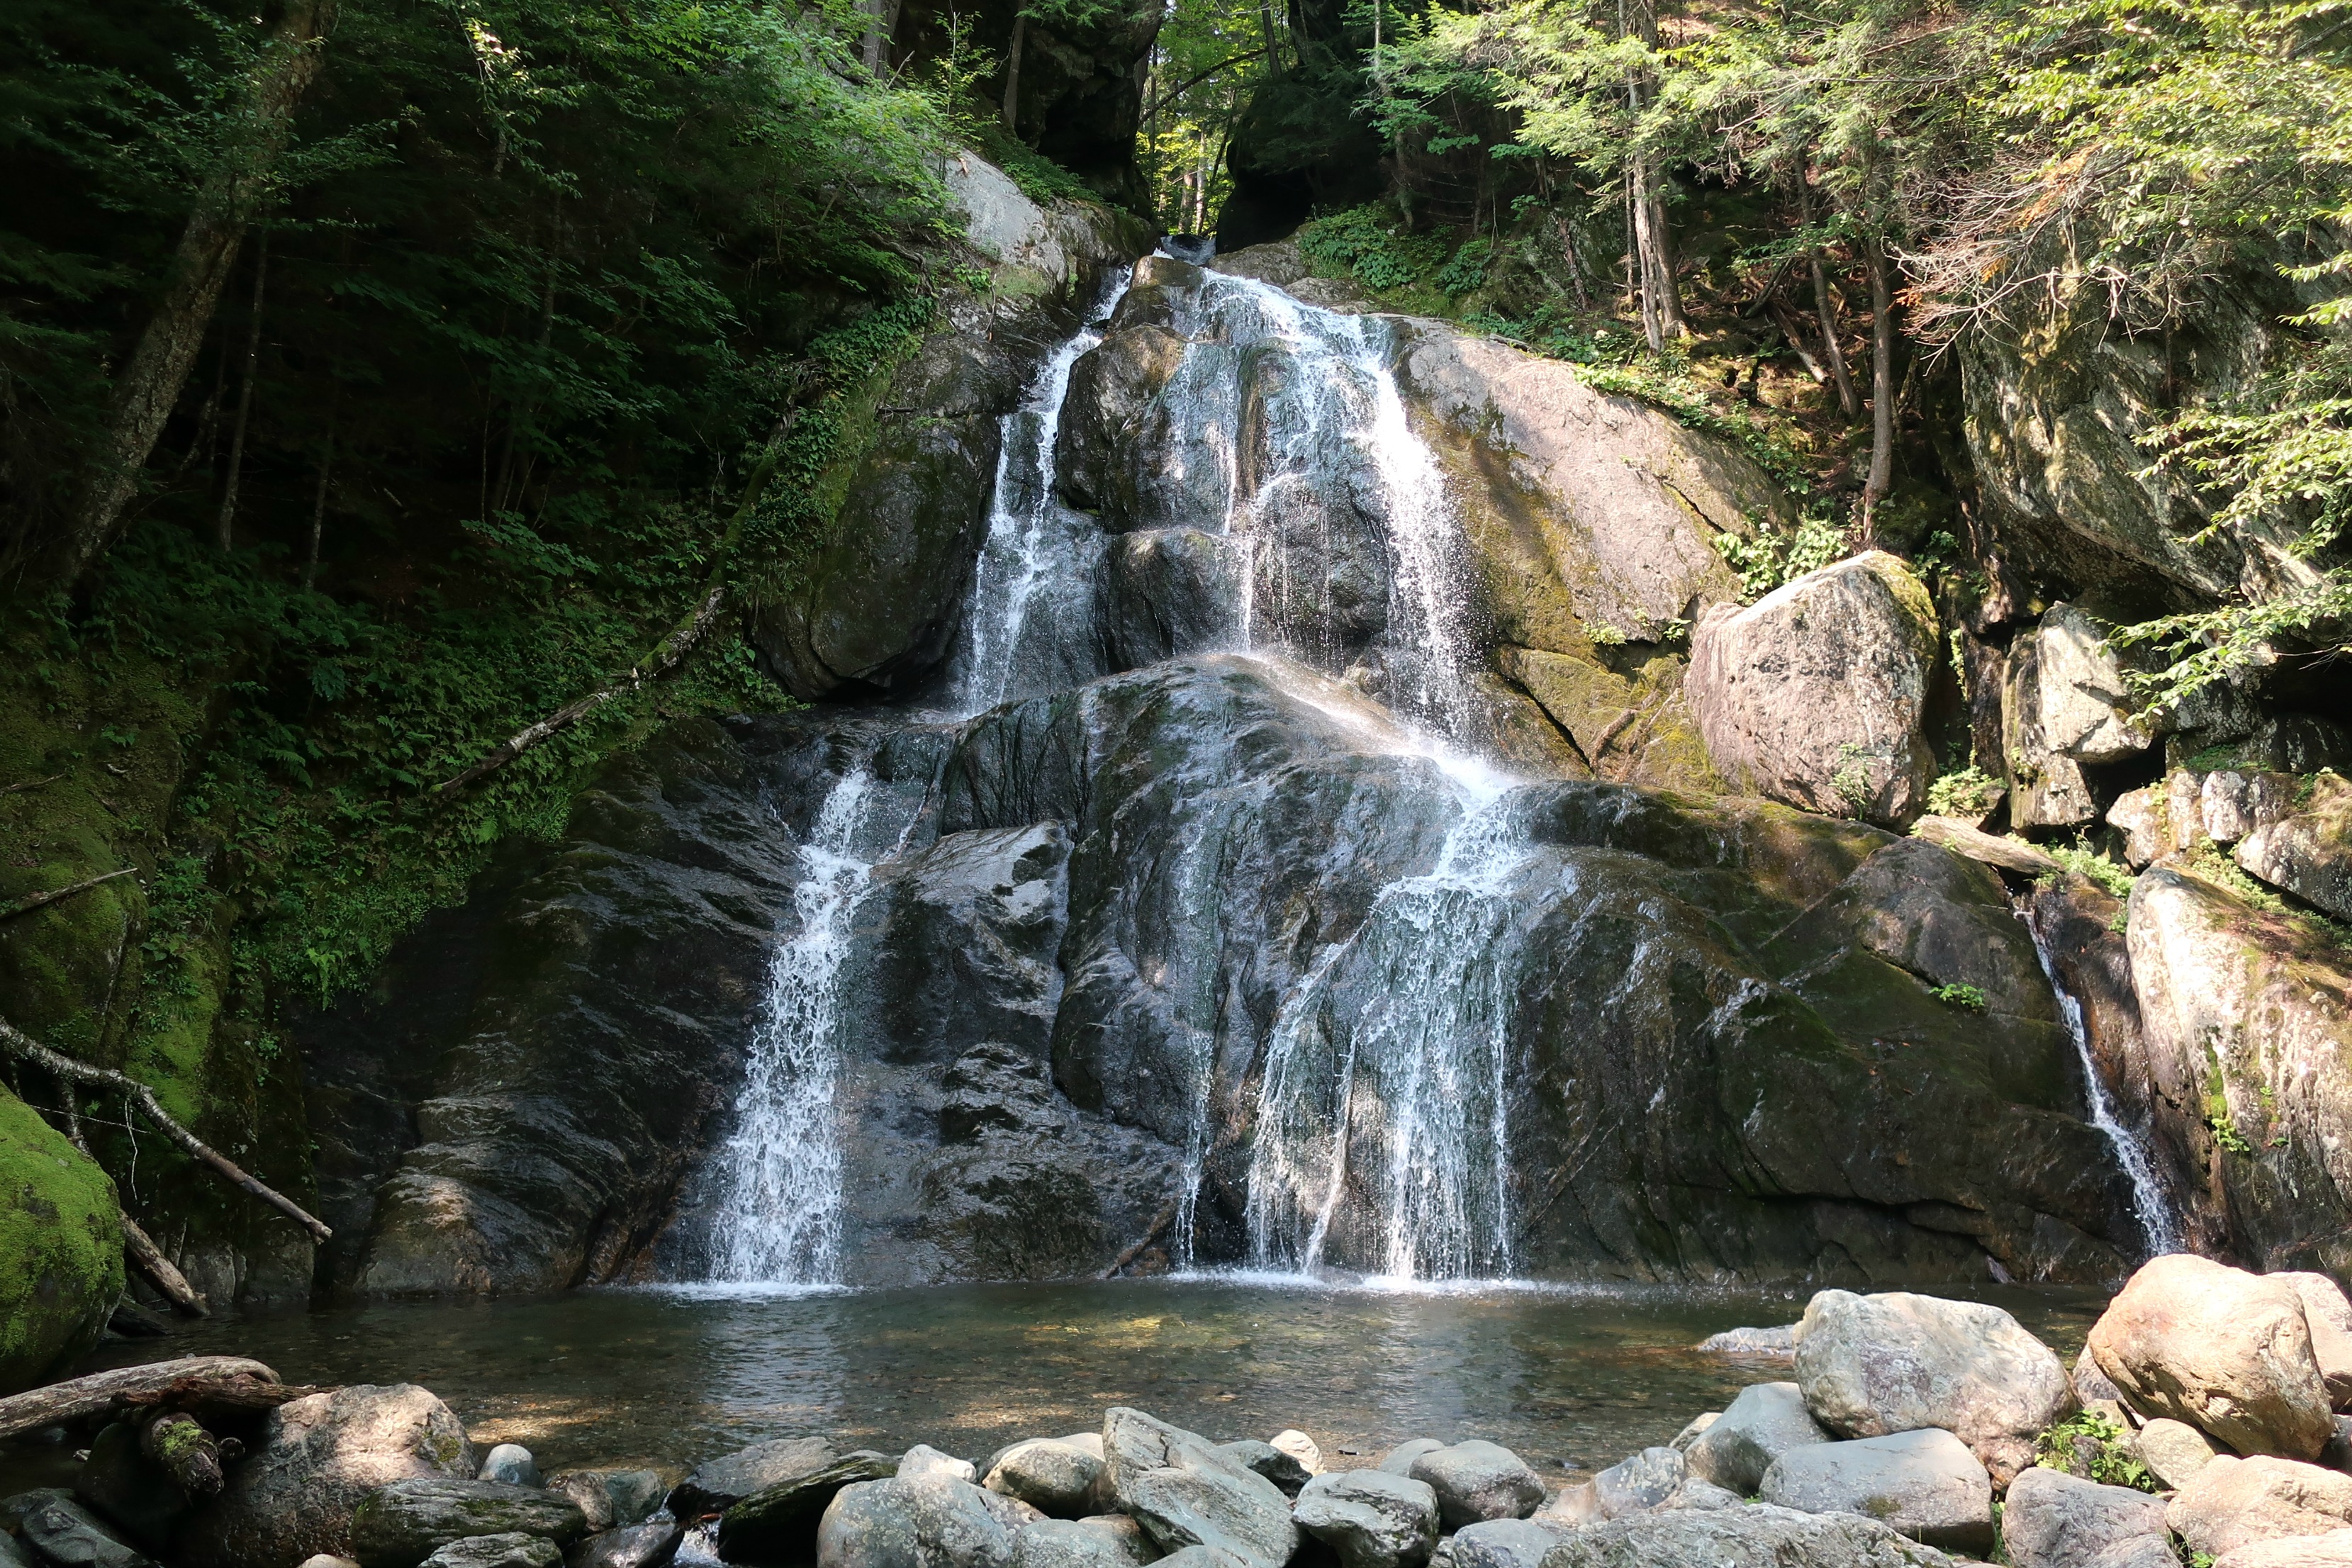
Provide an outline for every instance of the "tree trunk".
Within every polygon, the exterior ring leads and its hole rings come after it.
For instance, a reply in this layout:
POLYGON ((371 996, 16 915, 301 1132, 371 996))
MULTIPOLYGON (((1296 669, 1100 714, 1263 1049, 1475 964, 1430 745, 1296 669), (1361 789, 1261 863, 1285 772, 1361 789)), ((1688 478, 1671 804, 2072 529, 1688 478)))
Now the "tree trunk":
POLYGON ((1006 77, 1002 115, 1006 129, 1017 140, 1019 136, 1018 119, 1020 73, 1028 22, 1026 12, 1016 13, 1007 54, 1006 77))
POLYGON ((1645 338, 1652 354, 1663 354, 1665 340, 1655 280, 1649 205, 1643 197, 1640 159, 1636 159, 1628 170, 1627 195, 1629 216, 1633 236, 1632 266, 1629 269, 1637 295, 1645 338))
POLYGON ((301 580, 303 588, 307 591, 314 587, 320 559, 323 526, 335 441, 335 413, 331 410, 328 428, 319 463, 307 554, 301 580))
POLYGON ((253 135, 205 185, 181 237, 163 298, 116 384, 108 426, 53 574, 64 582, 79 578, 110 547, 153 447, 187 379, 236 257, 242 234, 258 207, 286 140, 292 113, 319 68, 325 36, 332 26, 337 0, 290 0, 247 85, 246 112, 253 135))
MULTIPOLYGON (((1818 247, 1809 247, 1808 258, 1818 322, 1824 345, 1824 357, 1839 396, 1842 409, 1850 421, 1860 412, 1859 400, 1840 342, 1836 317, 1823 259, 1818 247)), ((1809 170, 1801 164, 1798 174, 1798 190, 1801 223, 1809 229, 1813 222, 1809 170)))
POLYGON ((1893 432, 1896 400, 1892 372, 1895 342, 1890 280, 1884 240, 1874 236, 1865 247, 1873 305, 1872 439, 1870 465, 1864 493, 1864 539, 1874 538, 1874 518, 1876 504, 1885 497, 1891 485, 1893 432))
POLYGON ((901 0, 866 0, 863 8, 871 19, 863 41, 863 61, 870 75, 880 78, 888 67, 889 47, 895 32, 901 0))
POLYGON ((228 465, 217 522, 216 545, 225 554, 232 549, 234 521, 241 481, 242 463, 257 371, 258 351, 261 336, 268 254, 268 231, 265 226, 257 252, 254 290, 241 386, 233 422, 228 465))

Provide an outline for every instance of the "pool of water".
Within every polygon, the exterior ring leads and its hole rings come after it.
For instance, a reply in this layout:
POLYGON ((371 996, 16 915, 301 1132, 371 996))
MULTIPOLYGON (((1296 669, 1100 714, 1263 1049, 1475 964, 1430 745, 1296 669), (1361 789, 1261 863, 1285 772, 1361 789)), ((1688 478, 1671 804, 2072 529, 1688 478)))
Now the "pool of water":
MULTIPOLYGON (((919 1441, 976 1459, 1013 1438, 1097 1427, 1105 1406, 1129 1404, 1221 1440, 1304 1428, 1334 1461, 1353 1454, 1367 1464, 1404 1438, 1483 1436, 1508 1447, 1559 1480, 1671 1437, 1697 1412, 1719 1408, 1739 1386, 1788 1373, 1695 1352, 1704 1335, 1736 1324, 1792 1321, 1804 1296, 1487 1285, 1416 1291, 1208 1278, 950 1287, 824 1295, 599 1289, 548 1298, 457 1304, 378 1303, 193 1323, 166 1340, 110 1342, 92 1366, 197 1353, 251 1354, 298 1384, 417 1382, 446 1400, 478 1442, 520 1441, 548 1468, 649 1458, 688 1464, 770 1436, 811 1434, 893 1453, 919 1441)), ((2097 1300, 2023 1291, 1986 1291, 2071 1361, 2096 1313, 2097 1300)), ((35 1445, 0 1448, 0 1495, 69 1473, 69 1455, 35 1445)))

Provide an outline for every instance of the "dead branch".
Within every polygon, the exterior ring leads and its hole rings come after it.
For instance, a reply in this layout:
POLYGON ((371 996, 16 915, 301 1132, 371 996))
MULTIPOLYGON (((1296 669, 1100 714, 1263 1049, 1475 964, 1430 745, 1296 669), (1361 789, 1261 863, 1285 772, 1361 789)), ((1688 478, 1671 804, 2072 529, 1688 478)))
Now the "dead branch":
POLYGON ((1178 1206, 1172 1200, 1160 1214, 1141 1238, 1119 1255, 1097 1278, 1107 1279, 1114 1278, 1128 1267, 1168 1230, 1174 1221, 1178 1206))
POLYGON ((12 919, 59 901, 99 885, 132 873, 134 868, 123 868, 58 889, 26 897, 0 910, 0 921, 12 919))
POLYGON ((263 1184, 201 1140, 163 1110, 150 1087, 117 1071, 84 1064, 40 1044, 5 1021, 0 1019, 0 1048, 40 1066, 55 1075, 117 1089, 140 1107, 159 1130, 193 1157, 208 1165, 235 1184, 302 1225, 320 1244, 331 1238, 331 1229, 289 1199, 263 1184))
POLYGON ((58 781, 66 775, 58 774, 35 780, 24 781, 0 787, 0 795, 36 789, 58 781))
POLYGON ((97 1373, 0 1399, 0 1439, 136 1406, 187 1405, 245 1409, 274 1407, 316 1390, 280 1384, 274 1370, 260 1362, 240 1357, 205 1356, 184 1358, 97 1373))
POLYGON ((184 1315, 201 1319, 209 1315, 204 1297, 194 1289, 182 1272, 169 1260, 145 1231, 125 1213, 121 1215, 125 1251, 131 1261, 157 1286, 163 1295, 184 1315))

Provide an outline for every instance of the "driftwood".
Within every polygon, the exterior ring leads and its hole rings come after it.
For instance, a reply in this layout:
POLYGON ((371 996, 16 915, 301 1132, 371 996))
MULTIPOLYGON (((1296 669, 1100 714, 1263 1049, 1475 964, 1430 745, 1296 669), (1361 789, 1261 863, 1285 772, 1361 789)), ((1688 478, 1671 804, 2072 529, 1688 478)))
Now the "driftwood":
POLYGON ((57 1076, 115 1089, 142 1110, 160 1131, 191 1155, 212 1168, 237 1186, 272 1205, 305 1227, 319 1243, 331 1238, 331 1229, 290 1200, 262 1183, 203 1142, 164 1111, 149 1087, 119 1072, 85 1064, 44 1046, 0 1019, 0 1049, 31 1061, 57 1076))
POLYGON ((142 1406, 248 1410, 271 1408, 319 1390, 280 1384, 274 1371, 263 1363, 241 1357, 210 1356, 178 1359, 98 1373, 0 1399, 0 1439, 49 1426, 142 1406))
POLYGON ((7 920, 31 912, 114 879, 132 873, 133 868, 124 868, 76 882, 65 887, 28 896, 0 909, 0 920, 7 920))
POLYGON ((215 1496, 224 1489, 223 1445, 194 1418, 181 1411, 160 1414, 146 1424, 140 1433, 140 1447, 190 1499, 215 1496))
POLYGON ((166 1258, 152 1239, 125 1213, 121 1217, 126 1256, 182 1313, 201 1319, 209 1315, 204 1297, 194 1289, 182 1272, 166 1258))
POLYGON ((1141 1238, 1120 1254, 1097 1278, 1107 1279, 1113 1279, 1128 1267, 1166 1232, 1173 1223, 1179 1206, 1173 1201, 1165 1206, 1141 1238))

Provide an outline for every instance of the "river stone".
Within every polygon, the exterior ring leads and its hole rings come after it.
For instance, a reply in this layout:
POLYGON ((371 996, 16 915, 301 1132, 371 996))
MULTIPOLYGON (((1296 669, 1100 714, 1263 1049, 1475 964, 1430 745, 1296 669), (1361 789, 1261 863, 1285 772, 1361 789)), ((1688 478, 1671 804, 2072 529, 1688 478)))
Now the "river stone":
POLYGON ((1686 1476, 1684 1481, 1657 1506, 1659 1510, 1689 1509, 1707 1510, 1744 1506, 1745 1499, 1739 1494, 1698 1478, 1686 1476))
POLYGON ((1204 1438, 1129 1407, 1115 1406, 1107 1411, 1102 1436, 1113 1491, 1121 1510, 1136 1518, 1160 1548, 1172 1553, 1192 1544, 1213 1546, 1280 1568, 1296 1550, 1297 1531, 1291 1521, 1289 1500, 1275 1484, 1247 1468, 1204 1438))
POLYGON ((1449 1532, 1483 1521, 1528 1518, 1543 1502, 1546 1491, 1539 1478, 1517 1454, 1491 1442, 1474 1439, 1417 1455, 1408 1471, 1412 1479, 1429 1484, 1435 1493, 1444 1526, 1449 1532))
POLYGON ((246 1459, 229 1469, 222 1494, 198 1510, 183 1529, 178 1548, 193 1568, 291 1568, 314 1552, 352 1555, 352 1516, 362 1500, 380 1488, 404 1479, 472 1477, 477 1458, 458 1418, 431 1392, 412 1384, 357 1384, 290 1401, 265 1416, 260 1442, 246 1459))
POLYGON ((1449 1538, 1450 1558, 1455 1568, 1539 1568, 1545 1555, 1561 1539, 1559 1531, 1528 1519, 1496 1519, 1478 1521, 1463 1527, 1449 1538))
POLYGON ((672 1514, 686 1523, 726 1510, 747 1496, 818 1471, 837 1458, 828 1440, 816 1436, 769 1440, 698 1466, 669 1491, 667 1505, 672 1514))
MULTIPOLYGON (((354 1559, 325 1553, 320 1553, 303 1561, 299 1568, 360 1568, 354 1559)), ((0 1558, 0 1562, 5 1562, 5 1558, 0 1558)))
POLYGON ((1876 1519, 1919 1541, 1971 1552, 1983 1552, 1992 1543, 1992 1484, 1985 1468, 1954 1434, 1929 1427, 1843 1442, 1799 1447, 1784 1453, 1767 1471, 1759 1488, 1761 1501, 1811 1512, 1852 1512, 1876 1519))
POLYGON ((1287 1495, 1295 1497, 1313 1474, 1297 1458, 1267 1442, 1251 1438, 1220 1445, 1220 1450, 1241 1463, 1246 1468, 1272 1481, 1287 1495))
POLYGON ((2055 1469, 2035 1467, 2021 1471, 2008 1490, 2001 1518, 2002 1539, 2013 1568, 2122 1568, 2126 1552, 2147 1552, 2143 1542, 2169 1556, 2165 1502, 2153 1495, 2127 1488, 2098 1484, 2055 1469))
POLYGON ((542 1479, 530 1450, 519 1445, 503 1443, 493 1447, 484 1458, 477 1479, 538 1489, 542 1486, 542 1479))
POLYGON ((603 1476, 593 1472, 563 1472, 546 1478, 542 1489, 571 1502, 581 1510, 588 1531, 592 1533, 611 1530, 617 1521, 613 1509, 613 1500, 603 1476))
POLYGON ((44 1561, 58 1568, 154 1568, 153 1562, 119 1536, 113 1527, 59 1489, 8 1500, 17 1512, 22 1537, 44 1561))
POLYGON ((1156 1563, 1169 1564, 1172 1568, 1252 1568, 1258 1561, 1221 1547, 1195 1544, 1157 1559, 1156 1563))
POLYGON ((548 1479, 548 1489, 562 1492, 581 1506, 593 1530, 638 1523, 663 1505, 670 1487, 659 1470, 642 1467, 612 1467, 562 1471, 548 1479), (598 1524, 600 1507, 605 1524, 598 1524))
POLYGON ((2276 1454, 2303 1458, 2316 1457, 2335 1433, 2327 1389, 2315 1357, 2301 1297, 2294 1287, 2186 1253, 2154 1258, 2135 1273, 2092 1329, 2087 1343, 2095 1360, 2137 1412, 2184 1420, 2243 1454, 2276 1454))
POLYGON ((2002 1481, 2032 1461, 2033 1436, 2078 1407, 2063 1363, 2006 1312, 1994 1306, 1900 1292, 1864 1296, 1828 1289, 1812 1298, 1801 1328, 1796 1358, 1797 1379, 1807 1410, 1829 1431, 1850 1437, 1872 1437, 1936 1426, 1955 1434, 2002 1481))
POLYGON ((1382 1458, 1375 1468, 1399 1476, 1409 1476, 1413 1465, 1423 1455, 1435 1451, 1446 1446, 1438 1440, 1431 1438, 1413 1438, 1396 1446, 1382 1458))
POLYGON ((1544 1560, 1544 1568, 1947 1568, 1952 1561, 1943 1552, 1906 1538, 1877 1521, 1843 1513, 1814 1514, 1770 1505, 1726 1510, 1665 1511, 1606 1522, 1567 1535, 1544 1560))
POLYGON ((1781 1382, 1748 1386, 1684 1451, 1690 1473, 1743 1497, 1754 1494, 1766 1470, 1782 1453, 1798 1447, 1832 1441, 1833 1436, 1814 1420, 1796 1383, 1781 1382))
POLYGON ((553 1542, 542 1536, 510 1531, 465 1538, 439 1546, 421 1562, 420 1568, 561 1568, 565 1556, 553 1542))
POLYGON ((901 1479, 914 1479, 930 1476, 939 1476, 969 1483, 977 1483, 977 1468, 971 1461, 955 1458, 926 1445, 919 1444, 907 1450, 900 1458, 896 1474, 901 1479))
POLYGON ((2168 1526, 2192 1551, 2219 1556, 2251 1542, 2327 1533, 2352 1525, 2352 1476, 2289 1459, 2265 1456, 2245 1458, 2224 1455, 2199 1468, 2173 1496, 2166 1515, 2168 1526))
POLYGON ((2289 1283, 2302 1300, 2315 1358, 2329 1393, 2332 1407, 2339 1412, 2352 1405, 2352 1305, 2342 1288, 2327 1276, 2309 1271, 2286 1271, 2267 1276, 2289 1283))
POLYGON ((1138 1532, 1129 1540, 1076 1520, 1045 1519, 1014 1534, 1013 1568, 1139 1568, 1155 1556, 1138 1532))
POLYGON ((1323 1468, 1323 1455, 1318 1444, 1307 1434, 1294 1428, 1288 1428, 1276 1434, 1269 1441, 1269 1446, 1291 1457, 1308 1476, 1320 1472, 1323 1468))
POLYGON ((1683 1455, 1668 1447, 1653 1447, 1598 1472, 1592 1479, 1592 1504, 1599 1518, 1612 1519, 1656 1508, 1675 1493, 1685 1481, 1687 1471, 1683 1455))
POLYGON ((1103 1459, 1072 1444, 1054 1439, 1036 1439, 1016 1444, 994 1459, 981 1484, 990 1490, 1019 1500, 1055 1518, 1075 1519, 1087 1514, 1106 1466, 1103 1459))
POLYGON ((684 1532, 683 1527, 671 1519, 621 1527, 593 1536, 576 1548, 570 1557, 570 1568, 658 1568, 673 1560, 684 1532))
POLYGON ((827 1507, 815 1534, 817 1568, 1012 1568, 1015 1535, 1044 1518, 1030 1506, 967 1483, 935 1477, 912 1480, 892 1479, 851 1484, 840 1489, 827 1507))
POLYGON ((586 1521, 580 1508, 566 1499, 541 1489, 452 1478, 424 1478, 396 1481, 368 1495, 353 1512, 351 1528, 352 1553, 365 1568, 413 1568, 440 1545, 471 1536, 513 1532, 547 1537, 564 1546, 586 1534, 586 1521))
POLYGON ((2158 1417, 2149 1421, 2131 1436, 2132 1452, 2166 1489, 2177 1490, 2210 1460, 2226 1450, 2191 1425, 2167 1417, 2158 1417))
POLYGON ((1922 726, 1941 650, 1937 614, 1925 588, 1897 557, 1874 550, 1797 578, 1744 609, 1720 604, 1703 616, 1692 634, 1692 663, 1685 687, 1711 758, 1735 785, 1804 809, 1901 826, 1922 812, 1935 756, 1922 726))
POLYGON ((2313 1536, 2305 1536, 2251 1542, 2234 1549, 2215 1560, 2211 1568, 2352 1568, 2352 1528, 2313 1536))
POLYGON ((801 1560, 810 1554, 821 1518, 835 1497, 845 1486, 889 1479, 898 1473, 898 1460, 876 1452, 861 1449, 843 1456, 819 1469, 769 1486, 733 1503, 722 1515, 716 1535, 719 1554, 726 1561, 801 1560))
POLYGON ((1333 1548, 1344 1568, 1416 1568, 1426 1563, 1437 1541, 1440 1517, 1437 1493, 1425 1482, 1381 1468, 1326 1473, 1312 1479, 1299 1493, 1292 1516, 1298 1527, 1333 1548))
POLYGON ((1786 1360, 1793 1359, 1795 1353, 1797 1324, 1770 1327, 1738 1327, 1711 1335, 1698 1343, 1696 1349, 1709 1353, 1786 1360))

